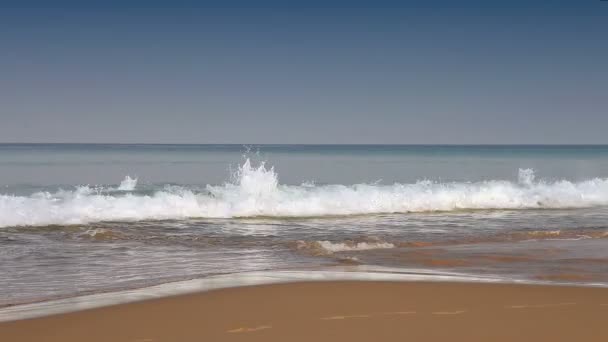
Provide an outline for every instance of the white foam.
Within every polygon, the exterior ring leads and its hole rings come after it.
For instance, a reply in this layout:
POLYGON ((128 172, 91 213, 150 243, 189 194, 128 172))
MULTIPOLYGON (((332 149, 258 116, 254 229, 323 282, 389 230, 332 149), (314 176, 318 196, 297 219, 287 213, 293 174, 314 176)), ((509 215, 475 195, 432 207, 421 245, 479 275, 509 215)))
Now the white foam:
POLYGON ((122 180, 117 190, 124 191, 132 191, 136 189, 138 179, 136 178, 131 178, 128 174, 123 181, 122 180))
MULTIPOLYGON (((80 187, 73 191, 41 192, 26 196, 0 195, 0 227, 29 225, 74 224, 111 220, 123 220, 127 221, 194 218, 224 218, 262 216, 277 217, 302 217, 340 215, 442 211, 470 209, 532 209, 579 208, 608 205, 608 179, 597 178, 578 182, 564 180, 551 182, 535 181, 532 170, 520 170, 520 181, 516 183, 503 180, 443 183, 424 181, 414 183, 385 185, 375 184, 335 185, 281 185, 273 168, 268 169, 262 164, 254 168, 248 159, 236 172, 232 181, 222 185, 208 185, 204 192, 196 192, 183 187, 168 187, 151 195, 97 191, 88 187, 80 187)), ((129 185, 135 185, 136 179, 129 178, 129 185)))
POLYGON ((379 249, 388 249, 396 247, 394 244, 386 242, 375 242, 341 243, 333 243, 329 241, 317 241, 316 243, 323 249, 331 253, 346 251, 357 251, 379 249))

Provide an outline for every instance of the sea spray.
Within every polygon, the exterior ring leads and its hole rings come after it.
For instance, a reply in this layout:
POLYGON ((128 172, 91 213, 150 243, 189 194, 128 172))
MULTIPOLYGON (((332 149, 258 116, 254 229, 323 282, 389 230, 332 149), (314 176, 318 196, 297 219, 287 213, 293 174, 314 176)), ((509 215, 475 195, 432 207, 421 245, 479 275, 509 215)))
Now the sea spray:
POLYGON ((122 191, 131 191, 135 190, 136 186, 137 186, 138 178, 131 178, 128 174, 120 184, 117 190, 122 191))

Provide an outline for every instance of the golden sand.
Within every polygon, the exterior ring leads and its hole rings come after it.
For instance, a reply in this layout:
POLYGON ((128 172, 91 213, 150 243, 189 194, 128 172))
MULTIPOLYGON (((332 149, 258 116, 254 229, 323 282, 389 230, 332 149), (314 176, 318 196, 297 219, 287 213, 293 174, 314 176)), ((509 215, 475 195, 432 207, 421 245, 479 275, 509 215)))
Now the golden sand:
POLYGON ((439 283, 358 282, 307 282, 234 288, 146 301, 28 320, 0 323, 0 341, 120 342, 257 341, 537 341, 608 341, 606 322, 608 315, 608 289, 594 288, 518 285, 439 283))

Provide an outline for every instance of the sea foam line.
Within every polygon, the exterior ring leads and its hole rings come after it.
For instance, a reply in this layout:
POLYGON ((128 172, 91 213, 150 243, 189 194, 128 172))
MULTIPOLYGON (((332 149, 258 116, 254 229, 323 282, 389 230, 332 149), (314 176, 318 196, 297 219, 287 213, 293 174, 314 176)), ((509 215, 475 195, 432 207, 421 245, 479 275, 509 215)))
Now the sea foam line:
POLYGON ((303 281, 332 281, 347 280, 372 281, 438 281, 497 283, 508 282, 502 279, 484 276, 472 276, 463 274, 436 272, 400 273, 376 272, 371 267, 360 271, 313 270, 299 271, 256 271, 212 276, 204 278, 167 283, 144 288, 93 294, 0 308, 0 322, 10 321, 40 317, 113 305, 191 293, 203 292, 212 290, 245 286, 275 284, 303 281))
MULTIPOLYGON (((90 309, 157 298, 229 288, 257 285, 275 284, 307 281, 401 281, 406 282, 419 281, 512 284, 567 285, 562 283, 512 279, 483 275, 479 276, 461 273, 414 269, 405 269, 371 266, 357 266, 339 270, 335 269, 276 271, 257 271, 220 275, 162 284, 143 288, 93 294, 0 308, 0 322, 19 320, 90 309)), ((608 284, 599 284, 587 283, 578 286, 607 288, 608 284)))

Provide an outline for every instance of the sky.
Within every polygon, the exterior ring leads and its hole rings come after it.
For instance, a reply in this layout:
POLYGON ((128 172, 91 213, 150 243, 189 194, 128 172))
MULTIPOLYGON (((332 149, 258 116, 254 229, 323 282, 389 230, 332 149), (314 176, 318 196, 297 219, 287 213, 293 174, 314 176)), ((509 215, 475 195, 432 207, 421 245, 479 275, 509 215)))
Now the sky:
POLYGON ((608 0, 498 1, 255 1, 70 1, 38 2, 24 0, 0 3, 0 142, 154 143, 405 144, 608 144, 608 0))

